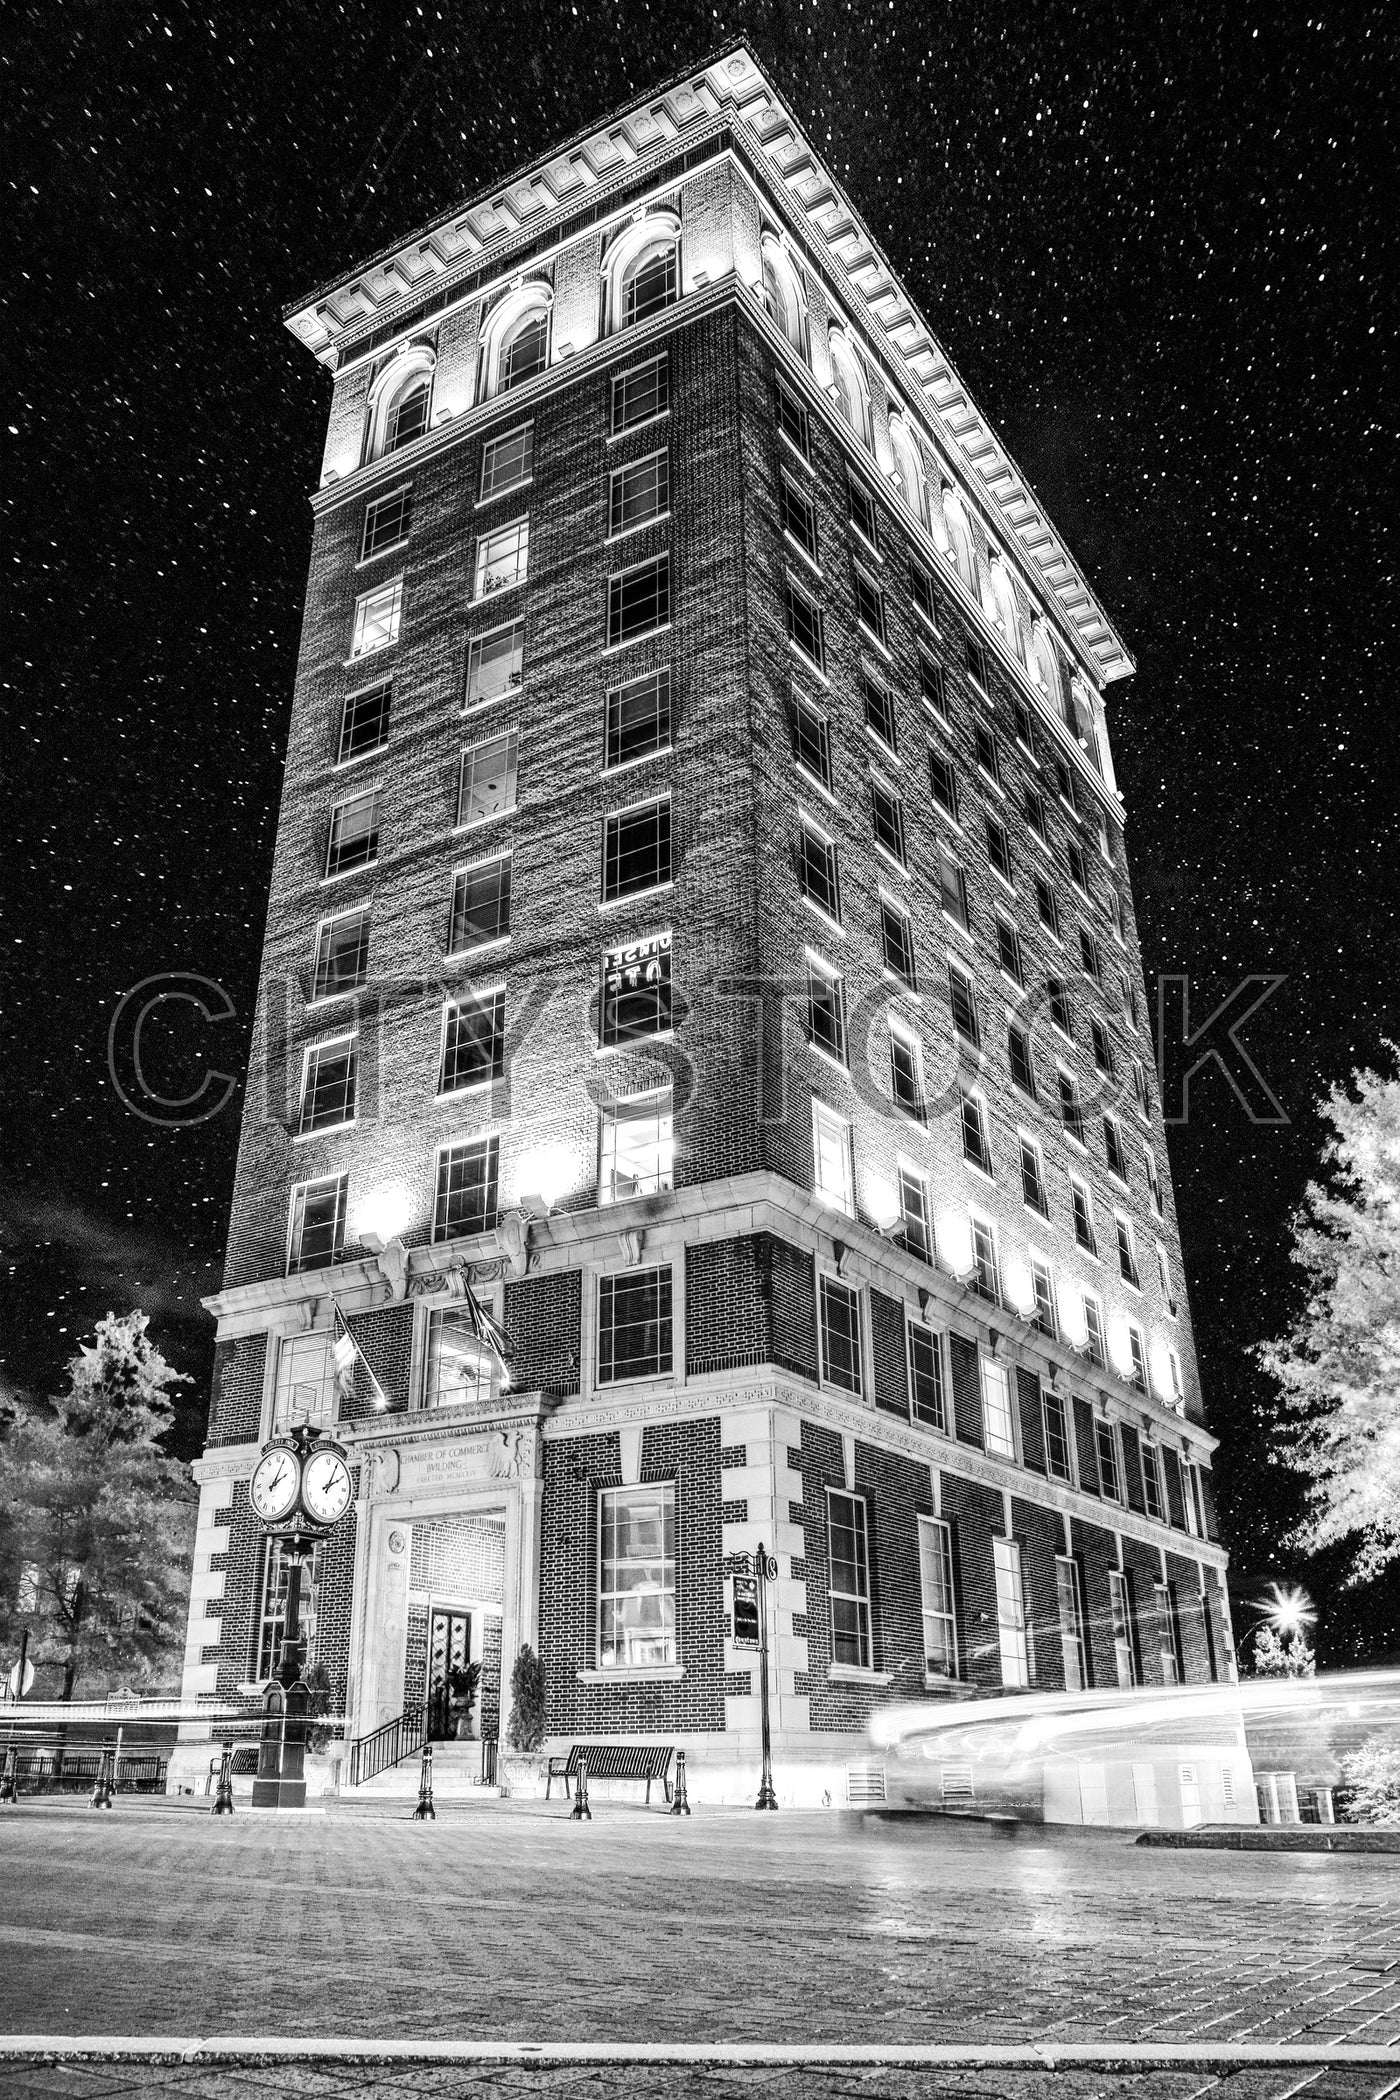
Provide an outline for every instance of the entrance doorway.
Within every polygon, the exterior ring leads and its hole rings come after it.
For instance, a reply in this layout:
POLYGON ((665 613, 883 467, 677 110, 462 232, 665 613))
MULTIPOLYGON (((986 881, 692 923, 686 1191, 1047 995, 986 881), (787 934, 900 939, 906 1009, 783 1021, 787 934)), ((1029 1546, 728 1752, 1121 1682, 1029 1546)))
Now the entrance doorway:
POLYGON ((434 1607, 430 1616, 427 1679, 427 1733, 430 1740, 441 1741, 456 1737, 458 1716, 469 1711, 453 1689, 453 1674, 467 1670, 471 1660, 471 1616, 468 1612, 448 1607, 434 1607))

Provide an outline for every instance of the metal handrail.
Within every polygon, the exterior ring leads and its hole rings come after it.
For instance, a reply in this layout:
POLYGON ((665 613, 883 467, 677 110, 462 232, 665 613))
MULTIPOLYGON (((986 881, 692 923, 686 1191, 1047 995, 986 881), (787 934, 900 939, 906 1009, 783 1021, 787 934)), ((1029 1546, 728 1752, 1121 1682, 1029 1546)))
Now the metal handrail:
POLYGON ((366 1736, 355 1739, 349 1745, 349 1786, 356 1787, 420 1751, 426 1726, 426 1714, 420 1706, 405 1711, 366 1736))

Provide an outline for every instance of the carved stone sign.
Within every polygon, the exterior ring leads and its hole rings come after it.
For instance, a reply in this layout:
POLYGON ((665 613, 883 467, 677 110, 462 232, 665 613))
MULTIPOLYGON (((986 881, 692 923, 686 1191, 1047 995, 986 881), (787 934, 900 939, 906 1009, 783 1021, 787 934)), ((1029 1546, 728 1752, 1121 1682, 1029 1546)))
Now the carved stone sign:
POLYGON ((401 1495, 431 1495, 458 1487, 476 1486, 519 1479, 535 1472, 534 1436, 528 1429, 508 1428, 467 1437, 406 1448, 401 1451, 397 1492, 401 1495))

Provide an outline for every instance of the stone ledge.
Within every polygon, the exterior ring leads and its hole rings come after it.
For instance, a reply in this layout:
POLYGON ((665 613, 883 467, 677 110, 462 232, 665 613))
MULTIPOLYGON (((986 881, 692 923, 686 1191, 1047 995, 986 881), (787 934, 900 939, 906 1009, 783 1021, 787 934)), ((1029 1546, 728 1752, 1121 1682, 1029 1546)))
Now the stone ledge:
POLYGON ((1138 1847, 1184 1849, 1226 1849, 1242 1851, 1301 1852, 1339 1852, 1381 1854, 1400 1854, 1400 1823, 1386 1826, 1288 1825, 1233 1826, 1225 1825, 1201 1825, 1189 1830, 1146 1830, 1135 1840, 1138 1847))

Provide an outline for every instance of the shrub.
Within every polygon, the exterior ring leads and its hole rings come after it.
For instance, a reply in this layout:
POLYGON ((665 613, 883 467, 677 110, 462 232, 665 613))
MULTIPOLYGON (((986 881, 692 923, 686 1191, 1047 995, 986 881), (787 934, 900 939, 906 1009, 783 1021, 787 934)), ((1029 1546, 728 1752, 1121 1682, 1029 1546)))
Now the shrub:
POLYGON ((1391 1737, 1377 1734, 1366 1739, 1357 1750, 1343 1758, 1341 1765, 1343 1787, 1348 1797, 1343 1812, 1345 1821, 1369 1824, 1400 1822, 1400 1744, 1391 1737))
POLYGON ((511 1678, 511 1707, 507 1730, 507 1740, 511 1747, 522 1752, 537 1751, 543 1743, 546 1731, 545 1694, 545 1675, 542 1663, 528 1644, 523 1644, 515 1661, 511 1678))

